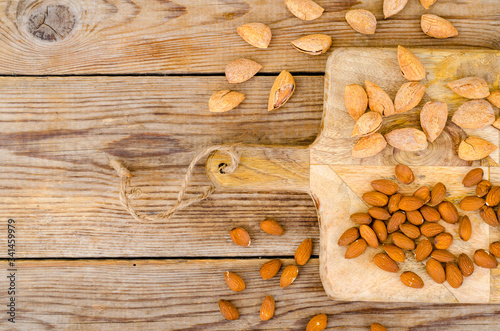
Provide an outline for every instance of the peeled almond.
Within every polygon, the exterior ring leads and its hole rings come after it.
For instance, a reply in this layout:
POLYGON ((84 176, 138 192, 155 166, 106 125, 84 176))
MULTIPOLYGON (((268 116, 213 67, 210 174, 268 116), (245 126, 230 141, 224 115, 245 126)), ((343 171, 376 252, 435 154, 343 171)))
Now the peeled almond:
POLYGON ((369 81, 365 81, 366 90, 368 97, 369 107, 372 111, 377 112, 385 116, 392 116, 395 112, 394 104, 388 94, 377 85, 369 81))
POLYGON ((361 116, 359 120, 355 124, 351 137, 362 136, 371 134, 377 131, 381 127, 382 123, 382 116, 376 112, 370 111, 361 116))
POLYGON ((384 18, 387 18, 396 14, 402 10, 406 5, 408 1, 409 0, 384 0, 383 7, 384 18))
POLYGON ((398 46, 398 60, 401 71, 404 78, 411 81, 419 81, 425 79, 426 75, 425 67, 418 57, 416 56, 410 51, 401 46, 398 46))
POLYGON ((497 146, 481 138, 477 137, 471 136, 462 141, 459 146, 458 153, 459 157, 464 160, 469 161, 473 161, 482 159, 486 157, 498 148, 497 146))
POLYGON ((304 20, 308 21, 316 19, 320 17, 324 11, 324 9, 312 0, 285 0, 285 4, 291 13, 298 18, 304 20))
POLYGON ((349 25, 356 31, 360 33, 369 35, 374 34, 376 29, 377 21, 374 15, 370 11, 362 9, 354 9, 356 10, 351 10, 347 12, 345 18, 349 25))
POLYGON ((299 51, 311 55, 319 55, 324 53, 328 51, 331 46, 332 42, 332 38, 330 36, 323 34, 311 34, 313 35, 308 35, 300 38, 291 42, 292 46, 299 51))
POLYGON ((420 120, 422 128, 427 137, 430 142, 432 142, 437 139, 443 130, 446 125, 447 120, 448 116, 448 108, 446 103, 440 102, 429 102, 424 105, 421 111, 420 116, 420 120))
POLYGON ((479 77, 466 77, 461 79, 453 81, 447 84, 450 89, 459 95, 466 98, 471 99, 480 99, 488 97, 490 95, 489 88, 487 82, 483 79, 479 77))
POLYGON ((276 79, 271 89, 271 92, 269 97, 268 110, 269 111, 275 110, 283 106, 289 99, 293 95, 295 88, 295 81, 292 75, 284 69, 276 79))
POLYGON ((229 83, 235 84, 244 82, 248 80, 254 76, 263 66, 258 63, 244 58, 242 59, 238 59, 231 62, 226 66, 225 70, 225 74, 227 79, 229 83))
POLYGON ((404 84, 403 84, 397 93, 395 98, 394 105, 396 113, 402 113, 411 110, 419 104, 423 97, 425 92, 425 86, 417 82, 409 82, 404 84))
POLYGON ((366 136, 360 138, 357 143, 353 147, 351 155, 355 158, 364 158, 373 156, 379 153, 386 147, 387 143, 384 137, 379 133, 373 133, 373 134, 366 136))
POLYGON ((238 27, 237 30, 238 34, 247 42, 251 45, 260 48, 267 48, 271 40, 272 36, 271 29, 267 25, 260 23, 248 23, 238 27))
POLYGON ((364 89, 360 85, 354 84, 345 86, 344 99, 346 108, 351 117, 356 121, 364 114, 367 108, 368 102, 368 98, 366 93, 364 89))
POLYGON ((431 37, 441 39, 453 37, 458 35, 458 32, 454 26, 447 20, 441 17, 435 15, 429 14, 424 14, 421 18, 421 28, 424 33, 431 37))
POLYGON ((385 135, 387 143, 396 148, 404 151, 413 152, 420 151, 426 149, 428 145, 426 135, 422 131, 412 128, 403 128, 394 130, 385 135))
POLYGON ((223 90, 218 92, 217 92, 212 95, 209 100, 209 108, 210 112, 225 112, 233 109, 239 105, 245 98, 244 94, 238 92, 227 90, 223 90))
POLYGON ((452 122, 453 122, 463 128, 474 129, 479 129, 485 127, 494 123, 495 119, 495 113, 490 103, 484 100, 472 100, 465 103, 458 108, 452 118, 452 122))

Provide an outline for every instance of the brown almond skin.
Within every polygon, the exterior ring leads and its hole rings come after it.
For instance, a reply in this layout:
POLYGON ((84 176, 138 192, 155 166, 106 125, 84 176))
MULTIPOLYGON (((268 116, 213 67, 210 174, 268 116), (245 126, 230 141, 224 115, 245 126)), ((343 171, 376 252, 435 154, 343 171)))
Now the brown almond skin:
POLYGON ((245 284, 242 278, 238 275, 232 272, 226 271, 224 274, 224 278, 229 288, 234 291, 237 292, 243 291, 245 288, 245 284))
POLYGON ((462 210, 469 211, 474 211, 478 210, 482 207, 483 207, 486 202, 485 199, 475 196, 468 196, 464 198, 463 198, 460 203, 460 207, 462 210))
POLYGON ((458 264, 459 268, 463 275, 463 276, 467 277, 471 275, 473 273, 474 269, 474 265, 472 261, 468 255, 464 253, 461 253, 458 258, 458 264))
POLYGON ((274 259, 263 264, 260 270, 260 274, 263 279, 266 280, 273 278, 279 271, 281 269, 282 261, 278 259, 274 259))
POLYGON ((386 179, 378 179, 380 180, 375 180, 371 182, 371 186, 377 191, 389 196, 396 194, 399 189, 399 185, 394 182, 390 180, 386 179))
POLYGON ((371 217, 375 219, 384 220, 384 221, 389 219, 391 216, 391 214, 386 210, 380 207, 372 207, 368 209, 368 212, 371 217))
POLYGON ((415 253, 415 258, 417 262, 420 262, 427 258, 431 253, 433 249, 431 242, 427 239, 422 239, 424 240, 420 241, 416 248, 415 253))
POLYGON ((266 321, 271 319, 274 315, 275 309, 275 302, 274 298, 270 295, 269 295, 267 296, 266 296, 262 304, 260 312, 260 318, 262 321, 266 321))
POLYGON ((424 186, 416 190, 413 195, 418 198, 422 200, 424 203, 424 204, 430 201, 430 191, 428 187, 424 186))
POLYGON ((376 323, 373 323, 370 328, 370 331, 387 331, 387 328, 386 328, 380 324, 376 323))
POLYGON ((425 220, 428 222, 434 223, 439 221, 441 219, 441 215, 437 209, 426 205, 423 205, 419 210, 425 220))
POLYGON ((406 219, 406 217, 404 213, 400 211, 398 211, 392 215, 387 224, 387 231, 388 233, 392 233, 398 230, 400 225, 404 223, 406 219))
POLYGON ((306 327, 306 331, 322 331, 327 328, 328 319, 326 314, 320 314, 315 316, 308 322, 308 323, 306 327))
POLYGON ((272 235, 278 236, 282 236, 285 232, 283 228, 278 222, 274 220, 268 219, 269 220, 265 220, 260 223, 260 228, 265 232, 272 235))
POLYGON ((341 235, 341 236, 338 241, 338 245, 341 246, 346 246, 353 242, 359 238, 359 231, 357 227, 352 227, 348 229, 341 235))
POLYGON ((426 223, 420 226, 420 231, 424 236, 429 237, 433 237, 445 231, 445 229, 441 224, 437 223, 426 223))
POLYGON ((483 169, 479 168, 475 168, 475 169, 470 170, 465 176, 462 182, 462 184, 466 187, 471 187, 478 184, 483 178, 483 169))
POLYGON ((385 206, 388 202, 388 196, 380 192, 374 191, 370 192, 367 192, 362 195, 362 199, 367 203, 373 206, 380 207, 381 207, 385 206))
POLYGON ((366 241, 368 245, 374 248, 378 248, 378 238, 374 231, 367 225, 361 225, 359 230, 360 232, 360 236, 366 241))
POLYGON ((399 208, 404 211, 412 211, 416 210, 420 208, 424 205, 424 201, 414 196, 403 196, 399 204, 399 208))
POLYGON ((300 244, 295 253, 295 259, 298 265, 305 265, 309 259, 312 253, 312 239, 308 238, 309 239, 306 239, 300 244))
POLYGON ((284 269, 280 278, 280 286, 281 288, 285 288, 292 284, 298 275, 299 271, 298 267, 294 265, 289 265, 284 269))
POLYGON ((459 233, 460 237, 463 241, 467 241, 470 239, 472 232, 472 226, 469 217, 465 215, 460 219, 459 226, 459 233))
POLYGON ((397 179, 401 182, 405 184, 411 184, 414 180, 415 178, 412 170, 407 166, 402 164, 398 164, 395 168, 395 175, 397 179))
POLYGON ((239 318, 239 313, 236 307, 230 302, 226 300, 219 300, 219 308, 222 315, 226 320, 235 320, 239 318))
POLYGON ((487 195, 486 196, 486 205, 492 207, 496 206, 497 205, 500 203, 500 186, 495 186, 491 187, 487 195))
POLYGON ((230 232, 230 236, 234 243, 235 243, 240 246, 246 247, 250 246, 251 242, 250 236, 246 230, 240 227, 236 227, 238 228, 233 228, 230 232))
POLYGON ((496 241, 496 242, 491 243, 489 247, 491 254, 493 254, 495 257, 500 258, 500 241, 496 241))
POLYGON ((426 266, 426 270, 429 275, 436 283, 441 284, 446 280, 446 276, 445 271, 441 263, 438 261, 432 258, 431 258, 427 261, 426 266))
POLYGON ((424 282, 422 280, 418 275, 413 272, 409 271, 408 271, 401 273, 400 278, 401 282, 406 286, 414 288, 421 288, 424 286, 424 282))
POLYGON ((403 195, 398 193, 393 195, 389 198, 388 207, 388 211, 391 215, 392 214, 399 210, 399 203, 403 195))
POLYGON ((367 247, 367 242, 363 239, 358 239, 349 245, 345 253, 345 257, 346 259, 350 259, 355 258, 359 256, 365 251, 367 247))
POLYGON ((434 245, 436 249, 442 249, 442 250, 446 249, 450 247, 453 241, 453 237, 451 234, 444 232, 439 234, 434 238, 434 245))
POLYGON ((497 216, 494 211, 493 208, 484 206, 484 207, 480 209, 479 213, 484 222, 491 226, 496 227, 500 224, 499 223, 497 216))
POLYGON ((392 233, 392 239, 394 244, 402 249, 407 250, 411 250, 415 249, 415 245, 414 241, 403 234, 398 232, 392 233))
POLYGON ((401 224, 399 227, 401 231, 404 234, 408 237, 412 239, 415 239, 419 237, 420 235, 420 231, 418 227, 414 225, 406 223, 405 224, 401 224))
POLYGON ((458 267, 453 263, 448 262, 446 265, 446 279, 449 285, 453 287, 454 288, 458 288, 462 285, 463 281, 463 277, 462 273, 458 267))
POLYGON ((392 244, 384 244, 383 246, 385 251, 389 257, 393 260, 397 262, 404 262, 405 260, 405 255, 404 251, 400 248, 392 244))
POLYGON ((355 213, 351 215, 350 216, 350 220, 355 223, 358 224, 369 224, 372 222, 372 218, 369 214, 365 213, 355 213))
POLYGON ((457 223, 459 220, 459 216, 458 212, 456 208, 451 202, 447 201, 444 201, 438 205, 438 210, 440 214, 442 219, 446 222, 452 224, 457 223))
POLYGON ((446 196, 446 187, 443 183, 439 182, 432 188, 431 193, 431 198, 429 202, 430 207, 431 206, 436 206, 443 201, 446 196))
POLYGON ((380 220, 375 220, 372 224, 372 228, 375 233, 377 237, 380 242, 384 242, 387 238, 388 233, 387 230, 386 226, 384 222, 380 220))
POLYGON ((483 197, 487 195, 492 186, 491 182, 487 180, 482 180, 477 184, 476 189, 476 195, 479 197, 483 197))
POLYGON ((383 253, 379 253, 374 256, 373 260, 376 265, 381 269, 385 271, 395 273, 399 271, 399 268, 396 262, 390 258, 387 254, 383 253))
POLYGON ((437 261, 446 263, 447 262, 451 262, 455 261, 456 257, 453 254, 446 250, 435 250, 431 253, 431 257, 437 260, 437 261))
POLYGON ((495 257, 487 252, 483 249, 478 249, 474 254, 474 262, 479 266, 484 268, 493 269, 497 267, 498 263, 495 257))
POLYGON ((414 211, 407 211, 406 214, 407 219, 411 224, 419 226, 419 225, 423 224, 424 220, 423 216, 420 211, 416 210, 414 211))

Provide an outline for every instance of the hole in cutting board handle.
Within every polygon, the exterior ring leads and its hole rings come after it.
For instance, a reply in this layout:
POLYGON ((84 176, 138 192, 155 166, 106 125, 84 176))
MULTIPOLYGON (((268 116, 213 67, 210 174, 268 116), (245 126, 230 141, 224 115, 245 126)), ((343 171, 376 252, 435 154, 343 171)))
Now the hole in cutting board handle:
POLYGON ((224 174, 225 174, 225 173, 224 169, 228 167, 228 164, 226 163, 221 163, 218 165, 219 173, 224 174))

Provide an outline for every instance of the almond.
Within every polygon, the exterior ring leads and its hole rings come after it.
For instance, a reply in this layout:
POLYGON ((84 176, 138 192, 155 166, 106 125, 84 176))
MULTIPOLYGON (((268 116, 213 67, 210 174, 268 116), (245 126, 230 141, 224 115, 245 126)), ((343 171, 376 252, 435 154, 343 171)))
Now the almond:
POLYGON ((387 329, 383 326, 382 325, 377 323, 373 323, 371 326, 370 331, 387 331, 387 329))
POLYGON ((400 248, 392 244, 384 244, 383 246, 385 251, 389 257, 393 260, 397 262, 404 262, 405 260, 405 255, 404 251, 400 248))
POLYGON ((355 223, 360 224, 370 224, 372 221, 372 219, 370 215, 365 213, 357 213, 350 215, 350 220, 355 223))
POLYGON ((246 247, 250 246, 251 242, 250 236, 246 230, 240 227, 236 227, 238 228, 233 228, 230 232, 230 236, 234 243, 238 245, 246 247))
POLYGON ((385 206, 388 202, 388 198, 385 194, 375 191, 371 191, 373 192, 367 192, 362 195, 362 199, 367 203, 374 206, 381 207, 385 206))
POLYGON ((238 92, 227 90, 223 90, 215 93, 210 97, 209 104, 209 108, 210 112, 225 112, 233 109, 239 105, 245 98, 244 94, 238 92))
POLYGON ((406 286, 414 288, 421 288, 425 285, 424 284, 422 280, 418 275, 413 272, 409 271, 408 271, 401 273, 400 278, 401 282, 406 286))
POLYGON ((369 108, 373 111, 385 116, 390 116, 394 114, 395 110, 393 102, 389 95, 377 85, 369 81, 365 81, 366 90, 368 97, 369 104, 369 108))
POLYGON ((271 40, 272 36, 271 29, 264 24, 260 23, 248 23, 238 27, 237 30, 238 34, 247 42, 251 45, 260 48, 267 48, 271 40))
POLYGON ((423 240, 419 242, 415 250, 415 258, 417 262, 420 262, 427 258, 431 253, 433 249, 431 242, 427 239, 423 239, 423 240))
POLYGON ((460 79, 456 80, 449 83, 447 85, 452 91, 463 97, 470 99, 480 99, 488 97, 490 94, 488 84, 484 79, 477 77, 467 77, 460 79))
POLYGON ((434 245, 436 249, 442 249, 442 250, 446 249, 450 247, 453 241, 453 237, 451 234, 444 232, 439 234, 434 238, 434 245))
POLYGON ((427 237, 433 237, 445 231, 445 229, 441 224, 437 223, 426 223, 422 225, 421 224, 420 230, 422 234, 423 235, 427 237))
POLYGON ((472 226, 470 220, 468 216, 464 216, 460 219, 459 226, 459 233, 460 237, 463 241, 467 241, 470 239, 472 231, 472 226))
POLYGON ((421 18, 421 28, 424 33, 431 37, 441 39, 453 37, 458 35, 458 32, 454 26, 447 20, 441 17, 435 15, 429 14, 424 14, 421 18))
POLYGON ((453 263, 448 262, 446 265, 446 279, 449 285, 454 288, 458 288, 462 285, 463 281, 463 277, 462 273, 457 266, 453 263))
POLYGON ((388 233, 387 230, 386 226, 384 222, 380 220, 375 220, 372 225, 372 228, 375 233, 377 237, 380 242, 384 242, 387 238, 388 233))
POLYGON ((500 241, 496 241, 496 242, 491 243, 489 247, 491 254, 493 254, 495 257, 500 258, 500 241))
POLYGON ((402 10, 406 5, 408 1, 409 0, 384 0, 383 7, 384 18, 387 18, 396 14, 402 10))
POLYGON ((330 36, 323 34, 312 34, 300 38, 295 40, 291 42, 292 46, 297 50, 303 53, 310 55, 320 55, 328 51, 331 46, 332 42, 332 38, 330 36))
POLYGON ((416 211, 407 211, 406 214, 407 219, 411 224, 416 225, 421 225, 424 221, 424 219, 420 211, 418 210, 414 210, 416 211))
POLYGON ((285 232, 283 228, 277 221, 270 219, 266 220, 265 220, 260 223, 260 228, 265 232, 272 235, 280 236, 284 234, 285 232))
POLYGON ((352 84, 345 87, 344 98, 345 105, 348 112, 356 122, 365 112, 367 108, 368 102, 368 98, 364 88, 357 84, 352 84))
POLYGON ((352 132, 351 137, 364 136, 372 134, 379 130, 382 124, 382 117, 378 112, 371 111, 364 114, 359 118, 354 127, 352 132))
POLYGON ((408 111, 412 109, 418 105, 422 99, 425 93, 425 86, 418 82, 408 82, 404 83, 398 91, 395 98, 394 105, 396 113, 402 113, 408 111))
POLYGON ((359 231, 357 227, 352 227, 348 229, 341 235, 341 236, 338 241, 338 245, 341 246, 346 246, 353 242, 359 238, 359 231))
POLYGON ((411 250, 415 249, 415 245, 414 241, 403 234, 398 232, 396 232, 391 235, 394 244, 402 249, 407 250, 411 250))
POLYGON ((413 195, 414 196, 420 199, 425 203, 429 202, 431 197, 429 188, 425 186, 423 186, 416 190, 413 195))
POLYGON ((277 109, 283 106, 290 98, 293 94, 295 90, 295 81, 292 75, 287 71, 283 70, 278 76, 275 80, 271 89, 268 104, 268 111, 272 111, 277 109))
POLYGON ((235 320, 239 318, 239 313, 235 306, 230 302, 225 300, 220 299, 222 300, 219 300, 219 308, 222 315, 226 320, 235 320))
POLYGON ((428 144, 426 135, 421 131, 417 129, 411 128, 403 128, 401 129, 396 129, 386 134, 385 138, 388 144, 394 147, 403 151, 414 152, 421 151, 427 148, 428 144))
POLYGON ((300 244, 295 253, 295 259, 298 265, 305 265, 309 259, 312 253, 312 239, 308 238, 309 239, 306 239, 300 244))
POLYGON ((420 235, 420 231, 418 227, 414 225, 405 223, 400 225, 399 228, 406 236, 412 239, 415 239, 419 237, 420 235))
POLYGON ((453 254, 446 250, 435 250, 431 253, 431 257, 435 259, 440 262, 444 262, 443 263, 455 261, 456 257, 453 254))
POLYGON ((351 10, 346 13, 345 17, 348 24, 356 31, 360 33, 369 35, 374 34, 376 29, 377 21, 374 15, 370 12, 366 10, 362 9, 354 9, 356 10, 351 10))
POLYGON ((373 156, 379 153, 386 147, 387 143, 384 137, 379 133, 374 133, 367 136, 361 137, 358 141, 353 147, 351 155, 355 158, 365 158, 373 156))
POLYGON ((498 264, 496 258, 492 255, 487 252, 483 249, 479 249, 478 251, 477 249, 474 255, 474 262, 479 266, 485 268, 492 269, 496 268, 498 264))
POLYGON ((399 271, 399 268, 396 262, 390 258, 387 254, 383 253, 379 253, 374 256, 373 260, 376 265, 381 269, 385 271, 395 273, 399 271))
POLYGON ((401 71, 404 78, 411 81, 419 81, 425 79, 426 75, 425 67, 418 57, 416 56, 410 51, 401 46, 398 46, 398 60, 401 71))
POLYGON ((489 191, 492 186, 491 182, 487 180, 482 180, 477 184, 476 191, 476 195, 479 197, 483 197, 487 195, 489 191))
POLYGON ((299 269, 297 266, 293 265, 289 265, 284 269, 280 278, 280 287, 283 288, 288 287, 295 280, 298 275, 299 269))
POLYGON ((308 322, 308 323, 306 327, 306 331, 323 331, 327 326, 328 321, 327 317, 328 316, 324 314, 320 314, 315 316, 308 322))
POLYGON ((500 118, 497 118, 492 124, 493 127, 499 130, 500 130, 500 118))
POLYGON ((500 224, 499 223, 497 216, 492 208, 484 206, 485 207, 481 208, 479 213, 484 222, 491 226, 496 227, 500 224))
POLYGON ((359 256, 365 251, 367 247, 367 242, 363 239, 359 239, 350 244, 345 253, 345 257, 346 259, 350 259, 355 258, 359 256))
POLYGON ((429 9, 430 6, 434 4, 437 0, 420 0, 420 1, 422 5, 425 9, 429 9))
POLYGON ((274 315, 275 309, 275 302, 274 298, 270 295, 269 295, 267 296, 266 296, 262 304, 260 312, 260 318, 262 321, 266 321, 271 319, 274 315))
POLYGON ((265 263, 261 266, 260 273, 261 277, 265 280, 271 279, 273 277, 278 273, 280 269, 282 264, 281 260, 277 259, 275 259, 265 263))
POLYGON ((452 224, 457 223, 459 220, 459 216, 458 212, 456 208, 452 203, 447 201, 442 201, 438 206, 438 210, 440 214, 442 219, 446 222, 452 224))
POLYGON ((242 58, 243 59, 238 59, 231 62, 226 66, 225 71, 226 78, 229 83, 236 84, 244 82, 248 80, 253 77, 256 73, 262 69, 262 65, 258 63, 251 60, 242 58))
POLYGON ((438 182, 433 188, 431 191, 431 198, 429 202, 430 207, 431 206, 435 206, 442 202, 446 196, 446 188, 444 184, 440 182, 438 182))
POLYGON ((475 168, 475 169, 470 170, 465 176, 462 182, 465 187, 471 187, 478 184, 482 179, 483 177, 483 169, 479 168, 475 168))
POLYGON ((485 158, 499 147, 493 144, 488 141, 478 137, 470 136, 461 142, 459 146, 458 153, 459 157, 463 160, 468 161, 472 161, 479 160, 485 158))
POLYGON ((400 226, 401 225, 406 221, 406 217, 404 213, 400 211, 398 211, 392 215, 387 224, 387 231, 388 233, 392 233, 398 230, 400 226))
POLYGON ((448 108, 446 103, 440 102, 427 102, 422 109, 420 113, 420 122, 423 130, 426 135, 428 140, 432 142, 436 140, 442 132, 446 125, 447 120, 448 116, 448 108))
POLYGON ((388 220, 391 216, 388 211, 383 208, 379 207, 370 207, 368 210, 369 215, 373 218, 375 219, 384 220, 388 220))
POLYGON ((492 107, 490 103, 484 100, 471 100, 461 105, 455 112, 451 120, 456 124, 462 128, 469 129, 478 129, 486 127, 492 124, 495 120, 495 114, 492 107))
POLYGON ((401 199, 404 196, 401 194, 395 194, 390 197, 388 203, 388 212, 392 214, 393 213, 399 210, 399 203, 401 199))
POLYGON ((242 278, 238 275, 232 272, 226 271, 224 274, 224 278, 229 288, 234 291, 237 292, 243 291, 245 288, 245 284, 242 278))
POLYGON ((495 107, 500 108, 500 90, 495 90, 497 91, 492 92, 487 98, 488 101, 492 103, 495 107))
POLYGON ((395 168, 395 175, 397 179, 401 182, 405 184, 411 184, 414 180, 415 178, 413 173, 411 169, 407 166, 402 164, 398 164, 395 168))
POLYGON ((436 283, 441 284, 446 280, 445 270, 444 269, 441 263, 436 260, 432 258, 431 258, 427 261, 426 266, 426 270, 429 275, 436 283))
POLYGON ((493 207, 499 204, 500 202, 500 186, 494 186, 492 187, 491 187, 487 195, 486 196, 486 200, 485 202, 487 206, 493 207))
MULTIPOLYGON (((419 209, 424 219, 428 222, 434 223, 439 221, 441 218, 441 216, 439 212, 436 208, 425 205, 419 209)), ((418 225, 420 224, 415 224, 418 225)))
POLYGON ((390 180, 386 179, 378 179, 380 180, 375 180, 371 182, 371 186, 377 191, 378 191, 387 195, 392 195, 396 193, 399 189, 399 185, 394 182, 390 180))
POLYGON ((465 211, 474 211, 478 210, 482 207, 483 207, 486 202, 483 198, 481 198, 474 196, 469 196, 464 198, 463 198, 460 203, 460 208, 465 211))
POLYGON ((324 9, 312 0, 285 0, 285 3, 290 12, 295 16, 300 19, 308 21, 316 19, 320 17, 324 11, 324 9))
POLYGON ((463 253, 459 255, 458 260, 458 265, 462 274, 466 277, 470 276, 473 273, 474 269, 474 265, 472 261, 469 256, 463 253))
POLYGON ((403 196, 399 204, 399 208, 404 211, 413 211, 418 209, 424 205, 424 201, 414 196, 403 196))
POLYGON ((378 248, 378 240, 377 236, 373 230, 367 225, 361 225, 359 230, 360 232, 360 236, 366 241, 368 245, 374 248, 378 248))

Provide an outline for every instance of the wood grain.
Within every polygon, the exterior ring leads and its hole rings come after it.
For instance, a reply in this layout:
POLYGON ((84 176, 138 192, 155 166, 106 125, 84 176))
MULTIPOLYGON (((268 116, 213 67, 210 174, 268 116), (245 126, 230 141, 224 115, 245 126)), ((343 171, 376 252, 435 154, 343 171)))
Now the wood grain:
MULTIPOLYGON (((120 205, 118 197, 119 179, 108 163, 108 158, 115 157, 124 161, 133 173, 132 185, 140 187, 144 193, 134 203, 141 212, 161 212, 173 204, 188 165, 197 152, 210 145, 237 142, 256 144, 309 145, 318 134, 322 109, 323 77, 297 77, 297 91, 282 109, 272 113, 267 111, 267 99, 274 77, 255 77, 237 89, 248 97, 236 110, 222 114, 208 112, 208 99, 213 92, 228 87, 224 77, 66 77, 62 78, 0 78, 0 148, 2 155, 0 166, 0 207, 3 219, 14 218, 18 223, 18 257, 228 256, 291 255, 300 242, 308 237, 318 238, 317 219, 312 200, 307 194, 280 192, 217 192, 208 199, 180 212, 168 221, 155 224, 137 224, 120 205), (283 224, 287 232, 285 236, 271 239, 259 229, 259 222, 268 217, 274 218, 283 224), (234 226, 243 226, 251 233, 253 245, 249 248, 236 247, 230 240, 229 231, 234 226)), ((209 184, 203 162, 196 168, 189 195, 196 194, 209 184)), ((0 231, 0 237, 3 241, 7 233, 0 231)), ((6 250, 0 255, 6 258, 6 250)))
POLYGON ((420 16, 426 12, 417 1, 410 1, 404 10, 387 20, 383 20, 382 0, 345 0, 339 1, 317 0, 318 4, 325 8, 325 12, 319 19, 309 22, 301 21, 289 12, 283 2, 251 0, 228 0, 218 1, 209 6, 202 0, 171 0, 167 1, 147 0, 111 0, 52 2, 53 6, 64 3, 66 16, 64 20, 47 20, 43 32, 31 23, 40 12, 51 14, 45 8, 47 1, 38 0, 2 1, 0 5, 0 74, 52 75, 57 74, 164 73, 222 73, 226 64, 232 60, 243 57, 257 61, 264 66, 261 72, 277 72, 284 69, 294 72, 324 72, 327 55, 312 57, 295 51, 289 43, 305 34, 324 33, 333 37, 333 48, 351 46, 374 47, 404 45, 435 47, 483 47, 496 49, 500 47, 497 36, 500 31, 500 4, 495 0, 462 0, 458 3, 447 1, 438 1, 428 12, 448 18, 460 32, 457 37, 444 40, 433 39, 425 35, 420 29, 420 16), (249 45, 237 35, 236 28, 240 25, 255 21, 265 23, 272 29, 273 37, 270 47, 266 50, 259 50, 249 45), (376 35, 364 36, 351 29, 346 22, 344 17, 347 10, 360 8, 371 10, 379 20, 376 35))
MULTIPOLYGON (((313 315, 325 312, 329 318, 328 329, 367 330, 371 323, 378 322, 392 330, 469 330, 474 329, 495 330, 498 317, 498 305, 420 304, 377 303, 332 301, 325 295, 319 277, 318 259, 313 259, 300 269, 298 277, 292 285, 285 289, 280 289, 278 277, 265 281, 260 277, 258 270, 267 259, 227 260, 84 260, 70 261, 64 260, 18 261, 17 270, 17 318, 15 326, 7 325, 4 318, 0 323, 0 328, 15 330, 35 329, 40 330, 124 330, 184 330, 188 329, 221 330, 289 329, 302 330, 313 315), (219 313, 217 301, 222 298, 231 301, 240 311, 240 319, 232 322, 225 321, 219 313), (261 322, 258 314, 262 301, 266 295, 273 295, 276 301, 275 317, 267 322, 261 322), (242 276, 246 284, 246 290, 238 293, 232 292, 224 282, 223 274, 228 269, 242 276)), ((1 277, 0 288, 7 288, 7 277, 1 277)), ((6 303, 6 291, 1 291, 0 300, 6 303)), ((283 259, 284 265, 292 264, 293 260, 283 259)), ((1 267, 5 269, 6 265, 2 260, 1 267)))

